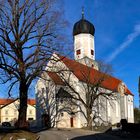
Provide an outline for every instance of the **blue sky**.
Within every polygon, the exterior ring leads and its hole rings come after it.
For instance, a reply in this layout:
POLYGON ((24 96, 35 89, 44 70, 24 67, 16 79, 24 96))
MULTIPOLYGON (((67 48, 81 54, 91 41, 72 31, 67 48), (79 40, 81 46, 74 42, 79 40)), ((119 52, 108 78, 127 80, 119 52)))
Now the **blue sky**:
MULTIPOLYGON (((83 5, 84 7, 85 19, 89 20, 90 22, 94 24, 95 28, 95 51, 97 60, 102 60, 112 65, 114 70, 114 76, 124 81, 130 90, 135 96, 135 106, 138 106, 138 78, 140 74, 140 17, 140 0, 63 0, 64 12, 64 17, 68 20, 69 24, 66 33, 69 39, 72 43, 73 39, 72 32, 74 23, 81 19, 81 10, 83 5)), ((7 87, 2 85, 0 88, 1 96, 7 97, 7 87)), ((70 56, 73 56, 73 45, 71 44, 70 56)), ((33 97, 34 93, 31 89, 31 94, 33 97)), ((34 88, 34 83, 30 86, 34 88)), ((67 47, 67 43, 65 46, 67 47)))
POLYGON ((85 19, 86 19, 93 23, 95 27, 95 50, 97 60, 102 60, 112 65, 114 70, 114 76, 124 81, 130 90, 135 96, 135 106, 138 106, 138 77, 140 74, 140 18, 140 0, 112 0, 64 0, 64 14, 69 23, 69 28, 67 31, 68 36, 72 41, 72 32, 73 24, 78 21, 81 17, 81 7, 84 6, 85 19))

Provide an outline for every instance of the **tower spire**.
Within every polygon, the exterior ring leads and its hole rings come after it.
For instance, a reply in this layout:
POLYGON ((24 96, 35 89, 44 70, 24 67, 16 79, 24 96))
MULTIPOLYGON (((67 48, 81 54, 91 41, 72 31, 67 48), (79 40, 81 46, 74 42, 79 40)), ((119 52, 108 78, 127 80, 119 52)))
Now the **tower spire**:
POLYGON ((84 6, 82 6, 82 19, 84 19, 84 6))

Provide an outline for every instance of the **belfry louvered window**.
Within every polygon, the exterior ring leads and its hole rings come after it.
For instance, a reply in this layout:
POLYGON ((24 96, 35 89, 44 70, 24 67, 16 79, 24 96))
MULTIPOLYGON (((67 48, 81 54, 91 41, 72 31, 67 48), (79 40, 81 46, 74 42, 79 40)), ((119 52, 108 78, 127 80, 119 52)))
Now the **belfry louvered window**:
POLYGON ((76 51, 77 56, 78 55, 81 54, 81 50, 80 49, 76 51))

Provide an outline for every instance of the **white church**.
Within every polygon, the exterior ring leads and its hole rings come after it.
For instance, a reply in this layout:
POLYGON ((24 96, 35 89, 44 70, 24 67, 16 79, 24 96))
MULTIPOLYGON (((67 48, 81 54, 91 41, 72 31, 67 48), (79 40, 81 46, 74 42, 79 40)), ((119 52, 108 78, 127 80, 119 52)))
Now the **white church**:
POLYGON ((114 124, 119 123, 121 119, 127 119, 128 122, 134 122, 134 109, 133 100, 134 96, 127 87, 122 81, 104 72, 100 72, 100 67, 98 63, 95 58, 95 53, 94 36, 95 30, 94 25, 85 19, 83 14, 82 17, 79 21, 75 23, 73 28, 74 50, 74 60, 71 59, 65 56, 61 56, 58 54, 53 54, 51 59, 48 63, 45 70, 42 74, 36 85, 36 114, 38 126, 42 126, 47 123, 48 119, 44 119, 43 116, 48 116, 52 127, 65 128, 71 128, 69 127, 79 128, 86 127, 88 122, 93 126, 102 124, 103 123, 109 123, 114 124))

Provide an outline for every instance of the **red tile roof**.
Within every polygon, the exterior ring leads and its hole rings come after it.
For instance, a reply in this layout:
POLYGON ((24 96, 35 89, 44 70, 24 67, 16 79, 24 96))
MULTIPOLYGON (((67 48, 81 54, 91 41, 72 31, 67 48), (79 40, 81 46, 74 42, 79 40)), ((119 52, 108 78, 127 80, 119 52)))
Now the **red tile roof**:
POLYGON ((28 99, 27 103, 31 105, 36 105, 36 100, 34 99, 28 99))
POLYGON ((14 101, 14 99, 0 99, 0 105, 5 105, 10 103, 14 101))
MULTIPOLYGON (((0 101, 0 105, 6 105, 11 103, 15 101, 17 99, 7 99, 1 98, 0 101)), ((33 105, 35 105, 36 104, 35 99, 28 99, 28 104, 33 105)))
MULTIPOLYGON (((63 56, 59 56, 61 61, 63 61, 66 66, 70 69, 79 80, 90 84, 95 84, 99 83, 99 80, 104 80, 101 83, 101 85, 102 87, 113 91, 117 91, 118 90, 118 86, 121 81, 122 83, 122 81, 114 77, 107 74, 106 74, 94 69, 75 61, 63 56), (105 77, 104 79, 102 78, 105 77)), ((128 89, 127 87, 126 93, 129 94, 133 95, 128 89)), ((56 79, 54 78, 55 81, 57 79, 57 83, 59 80, 56 77, 56 79)))
POLYGON ((61 78, 54 72, 48 72, 49 77, 51 78, 56 85, 65 85, 61 78))

